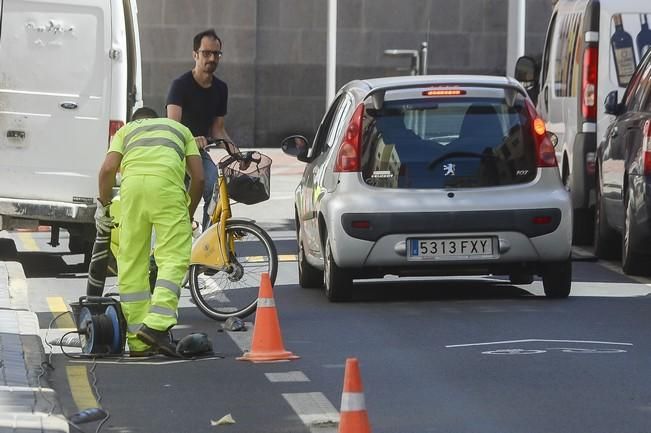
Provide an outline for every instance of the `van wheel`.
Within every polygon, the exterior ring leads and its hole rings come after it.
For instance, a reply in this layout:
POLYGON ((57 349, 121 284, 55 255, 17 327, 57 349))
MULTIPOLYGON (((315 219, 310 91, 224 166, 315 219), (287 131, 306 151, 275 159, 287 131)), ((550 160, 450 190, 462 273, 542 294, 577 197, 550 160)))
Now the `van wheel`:
POLYGON ((619 247, 619 235, 613 228, 609 226, 602 195, 600 178, 597 178, 596 195, 594 242, 594 252, 596 256, 602 259, 617 259, 622 250, 619 247))
POLYGON ((622 270, 629 275, 648 275, 648 257, 635 251, 633 246, 637 241, 637 237, 632 205, 628 193, 625 199, 625 210, 624 227, 621 245, 622 259, 622 270))
POLYGON ((305 254, 302 237, 300 227, 297 231, 298 251, 298 257, 297 261, 298 267, 299 283, 302 288, 319 288, 323 286, 324 279, 323 272, 309 264, 306 259, 305 254))
POLYGON ((544 263, 541 274, 543 282, 544 293, 549 298, 567 298, 569 295, 571 290, 572 274, 572 263, 570 257, 567 260, 559 262, 544 263))
POLYGON ((11 261, 16 261, 18 256, 16 245, 14 240, 9 238, 0 238, 0 260, 11 261))
POLYGON ((575 245, 589 245, 592 243, 594 235, 594 212, 592 208, 587 209, 574 209, 573 234, 572 243, 575 245))
POLYGON ((331 244, 329 238, 327 238, 325 247, 324 268, 324 284, 327 298, 332 302, 338 302, 347 301, 352 298, 352 291, 353 287, 351 275, 345 270, 339 267, 334 261, 331 249, 331 244))

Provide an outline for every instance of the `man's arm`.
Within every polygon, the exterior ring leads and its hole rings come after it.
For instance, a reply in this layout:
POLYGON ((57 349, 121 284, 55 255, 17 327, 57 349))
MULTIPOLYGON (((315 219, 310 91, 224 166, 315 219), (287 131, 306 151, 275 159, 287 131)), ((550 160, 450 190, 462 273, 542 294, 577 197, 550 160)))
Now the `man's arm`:
POLYGON ((108 204, 112 199, 112 189, 115 184, 116 175, 121 163, 122 155, 118 152, 110 151, 106 156, 99 173, 99 200, 104 205, 108 204))
POLYGON ((168 104, 166 108, 167 112, 167 117, 178 122, 181 122, 182 116, 182 107, 178 105, 170 104, 168 104))
POLYGON ((191 201, 189 209, 190 219, 193 220, 198 204, 201 199, 204 185, 204 176, 201 156, 195 155, 186 156, 186 168, 187 172, 190 176, 190 182, 189 193, 191 201))
POLYGON ((212 135, 214 138, 221 139, 225 140, 228 144, 228 148, 226 148, 226 144, 222 147, 231 153, 239 153, 240 151, 238 147, 231 139, 225 129, 225 123, 223 115, 215 118, 213 122, 212 129, 212 135))

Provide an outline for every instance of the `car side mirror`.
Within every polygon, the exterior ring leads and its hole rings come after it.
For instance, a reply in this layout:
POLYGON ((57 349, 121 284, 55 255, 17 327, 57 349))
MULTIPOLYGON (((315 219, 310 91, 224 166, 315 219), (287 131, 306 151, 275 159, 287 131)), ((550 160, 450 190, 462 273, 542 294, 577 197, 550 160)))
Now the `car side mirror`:
POLYGON ((547 130, 547 135, 552 144, 554 148, 556 148, 558 144, 558 137, 555 133, 548 131, 547 130))
POLYGON ((298 135, 291 135, 283 140, 281 143, 281 148, 285 154, 296 157, 300 161, 307 162, 307 156, 309 149, 309 145, 308 141, 304 136, 298 135))
POLYGON ((517 81, 521 83, 533 101, 536 102, 539 90, 538 87, 538 66, 536 62, 532 57, 526 56, 521 56, 517 61, 515 66, 514 77, 517 81))
POLYGON ((622 110, 621 104, 618 103, 618 90, 614 90, 609 92, 606 97, 604 103, 605 113, 616 116, 620 114, 622 110))

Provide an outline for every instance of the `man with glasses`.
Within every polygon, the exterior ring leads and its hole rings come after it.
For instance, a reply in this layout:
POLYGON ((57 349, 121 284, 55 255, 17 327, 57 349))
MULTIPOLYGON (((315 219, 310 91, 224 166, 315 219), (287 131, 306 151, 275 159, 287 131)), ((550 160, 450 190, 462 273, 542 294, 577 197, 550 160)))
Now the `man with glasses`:
POLYGON ((208 226, 209 218, 207 211, 212 195, 217 172, 215 164, 204 149, 207 144, 206 136, 226 140, 230 152, 239 152, 238 147, 234 144, 225 130, 224 117, 227 112, 228 89, 226 83, 214 75, 222 55, 222 41, 212 28, 196 35, 193 40, 193 56, 195 64, 192 70, 183 74, 173 81, 167 97, 167 117, 177 121, 188 127, 196 139, 202 158, 205 180, 205 184, 203 193, 204 205, 202 224, 204 229, 208 226))

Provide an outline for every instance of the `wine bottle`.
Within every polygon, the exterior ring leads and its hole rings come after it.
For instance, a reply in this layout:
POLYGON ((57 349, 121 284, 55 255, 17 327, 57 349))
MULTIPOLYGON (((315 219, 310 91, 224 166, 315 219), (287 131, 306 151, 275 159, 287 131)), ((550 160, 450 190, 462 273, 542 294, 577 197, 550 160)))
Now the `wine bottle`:
POLYGON ((614 14, 613 19, 615 26, 615 31, 611 38, 611 45, 614 57, 616 71, 618 83, 620 87, 626 87, 635 70, 636 62, 634 47, 632 38, 630 34, 624 30, 621 14, 614 14))
POLYGON ((648 18, 646 14, 640 14, 641 29, 636 38, 637 45, 640 59, 643 57, 647 50, 651 49, 651 31, 649 28, 648 18))

